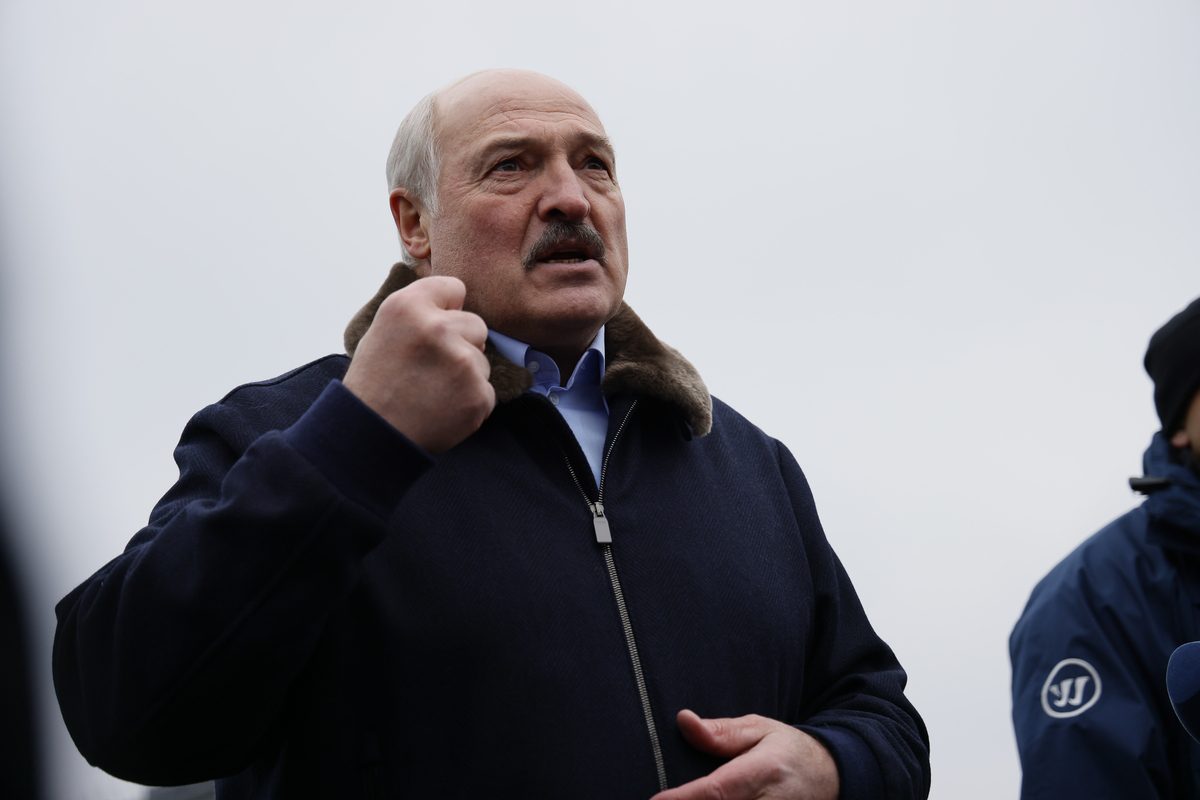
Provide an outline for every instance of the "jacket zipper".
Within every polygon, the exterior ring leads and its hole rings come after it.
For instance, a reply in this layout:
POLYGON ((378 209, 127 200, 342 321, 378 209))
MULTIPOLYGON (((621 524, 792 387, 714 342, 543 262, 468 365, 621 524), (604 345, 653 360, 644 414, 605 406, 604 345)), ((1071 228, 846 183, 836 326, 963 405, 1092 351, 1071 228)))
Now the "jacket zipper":
POLYGON ((569 458, 564 455, 569 473, 584 499, 592 515, 596 541, 600 545, 622 628, 649 737, 660 791, 668 789, 664 759, 631 622, 612 552, 612 534, 603 504, 603 493, 609 458, 628 420, 637 404, 635 399, 623 417, 605 454, 601 467, 596 501, 592 502, 579 480, 569 458))

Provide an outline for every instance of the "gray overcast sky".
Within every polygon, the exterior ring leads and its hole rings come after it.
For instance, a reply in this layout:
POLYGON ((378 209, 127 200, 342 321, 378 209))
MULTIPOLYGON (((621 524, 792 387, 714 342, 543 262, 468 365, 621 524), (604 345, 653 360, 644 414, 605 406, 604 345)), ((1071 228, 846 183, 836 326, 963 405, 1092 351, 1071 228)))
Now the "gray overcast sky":
POLYGON ((535 68, 571 83, 594 103, 617 145, 630 229, 630 302, 656 331, 697 364, 712 390, 790 447, 810 478, 824 522, 876 625, 910 671, 910 692, 932 731, 935 799, 1014 797, 1020 773, 1009 723, 1007 635, 1035 581, 1082 538, 1138 501, 1124 486, 1157 424, 1140 358, 1151 331, 1200 292, 1200 3, 1024 0, 816 3, 452 3, 288 3, 11 0, 0 6, 0 181, 7 470, 34 597, 54 798, 133 798, 138 791, 90 769, 72 749, 50 695, 48 653, 55 601, 120 550, 176 475, 169 454, 187 417, 240 382, 269 377, 341 346, 341 326, 373 292, 398 250, 386 203, 383 163, 396 123, 425 92, 474 69, 499 65, 535 68))

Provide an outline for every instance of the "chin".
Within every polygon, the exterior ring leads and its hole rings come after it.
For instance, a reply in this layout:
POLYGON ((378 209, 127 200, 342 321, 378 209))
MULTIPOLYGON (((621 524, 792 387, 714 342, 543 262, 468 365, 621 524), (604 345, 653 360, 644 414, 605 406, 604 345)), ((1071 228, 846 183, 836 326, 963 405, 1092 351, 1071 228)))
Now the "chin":
POLYGON ((527 319, 528 338, 522 340, 532 344, 539 344, 544 347, 561 346, 586 348, 599 329, 615 314, 615 309, 609 310, 607 306, 585 309, 561 309, 540 314, 531 314, 527 319))

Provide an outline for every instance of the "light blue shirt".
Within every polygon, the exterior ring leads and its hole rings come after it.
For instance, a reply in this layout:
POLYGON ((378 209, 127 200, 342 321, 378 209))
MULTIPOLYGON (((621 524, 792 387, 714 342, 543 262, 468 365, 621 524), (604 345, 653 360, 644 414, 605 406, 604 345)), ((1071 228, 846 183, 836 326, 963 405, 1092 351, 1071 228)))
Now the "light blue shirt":
POLYGON ((524 343, 490 329, 489 338, 500 354, 515 364, 523 366, 532 373, 534 382, 529 391, 546 396, 559 412, 570 428, 587 460, 598 486, 608 422, 608 407, 600 387, 605 367, 604 330, 603 326, 580 359, 566 384, 562 385, 558 366, 552 358, 524 343))

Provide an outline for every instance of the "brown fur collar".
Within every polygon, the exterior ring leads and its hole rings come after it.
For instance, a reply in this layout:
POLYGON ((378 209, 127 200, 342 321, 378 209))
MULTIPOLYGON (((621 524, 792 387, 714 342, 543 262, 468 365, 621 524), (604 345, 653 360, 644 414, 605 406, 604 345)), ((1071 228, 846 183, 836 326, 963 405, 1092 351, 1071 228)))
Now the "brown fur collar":
MULTIPOLYGON (((605 330, 606 369, 602 386, 606 395, 624 391, 654 397, 676 406, 682 412, 694 435, 703 437, 712 429, 712 400, 696 369, 675 350, 657 339, 626 303, 622 303, 618 312, 607 324, 605 330)), ((344 341, 347 353, 352 356, 359 341, 365 333, 381 303, 388 295, 416 280, 417 276, 408 266, 397 263, 391 270, 387 278, 376 294, 354 317, 345 330, 344 341)), ((491 380, 499 402, 509 401, 519 396, 532 385, 532 376, 526 369, 510 362, 498 353, 489 341, 485 351, 491 364, 491 380)))

